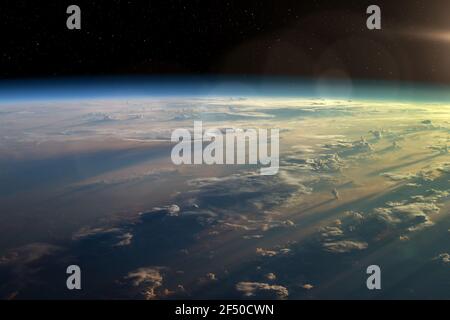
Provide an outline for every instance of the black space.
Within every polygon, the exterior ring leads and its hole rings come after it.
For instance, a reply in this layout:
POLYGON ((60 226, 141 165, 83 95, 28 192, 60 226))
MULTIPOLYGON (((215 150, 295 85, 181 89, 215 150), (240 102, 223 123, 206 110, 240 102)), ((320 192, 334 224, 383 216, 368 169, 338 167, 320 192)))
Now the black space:
POLYGON ((290 1, 195 1, 191 0, 177 1, 91 1, 74 0, 34 1, 18 1, 2 0, 0 6, 1 49, 0 66, 0 79, 96 75, 161 74, 285 75, 290 76, 412 81, 450 84, 450 40, 427 39, 419 36, 423 31, 434 32, 450 31, 450 1, 393 0, 389 1, 300 0, 290 1), (371 4, 378 4, 382 10, 382 30, 371 31, 366 28, 366 7, 371 4), (66 30, 66 7, 72 4, 80 5, 82 13, 82 30, 66 30))

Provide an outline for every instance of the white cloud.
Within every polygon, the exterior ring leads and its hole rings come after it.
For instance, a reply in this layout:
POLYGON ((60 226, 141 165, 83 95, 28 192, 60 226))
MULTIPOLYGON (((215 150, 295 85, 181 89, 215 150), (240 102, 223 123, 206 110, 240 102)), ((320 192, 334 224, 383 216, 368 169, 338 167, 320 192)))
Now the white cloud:
POLYGON ((273 273, 267 273, 265 276, 266 279, 271 280, 271 281, 276 280, 277 276, 273 273))
POLYGON ((428 226, 434 225, 433 224, 428 215, 439 213, 440 209, 434 202, 413 202, 409 203, 404 202, 388 202, 387 207, 375 208, 373 213, 375 217, 391 225, 400 224, 405 224, 409 225, 408 230, 411 231, 416 231, 428 226))
POLYGON ((450 262, 450 254, 448 253, 442 253, 440 254, 432 260, 438 260, 445 264, 449 264, 450 262))
POLYGON ((277 251, 260 248, 257 248, 256 251, 257 255, 264 256, 272 257, 277 255, 278 253, 277 251))
POLYGON ((72 237, 73 240, 81 240, 100 235, 114 235, 114 238, 117 239, 117 243, 112 244, 112 246, 117 247, 127 246, 131 244, 133 238, 133 234, 129 232, 124 232, 124 230, 120 228, 116 227, 95 227, 93 228, 85 227, 76 232, 72 237))
POLYGON ((133 238, 133 234, 132 234, 128 232, 118 236, 119 242, 114 246, 126 246, 131 244, 133 238))
POLYGON ((206 278, 209 280, 214 281, 218 280, 215 274, 211 272, 210 272, 206 274, 206 278))
POLYGON ((109 227, 97 227, 93 228, 89 227, 84 227, 75 233, 72 237, 73 240, 78 240, 98 235, 112 234, 121 232, 121 228, 109 227))
POLYGON ((327 226, 322 228, 321 229, 321 236, 327 238, 343 236, 344 234, 342 230, 338 227, 334 226, 327 226))
POLYGON ((387 173, 382 173, 381 176, 388 178, 393 181, 398 181, 409 180, 413 179, 417 177, 415 174, 409 173, 403 174, 399 173, 395 173, 385 172, 387 173))
POLYGON ((315 287, 311 284, 306 284, 302 285, 302 288, 308 290, 310 290, 314 288, 315 287))
POLYGON ((180 207, 179 206, 175 204, 173 204, 169 205, 160 207, 155 207, 151 210, 154 212, 164 212, 169 216, 179 216, 181 211, 180 207))
POLYGON ((288 289, 283 286, 279 285, 271 285, 266 283, 252 282, 240 282, 236 284, 236 290, 242 292, 244 296, 249 297, 255 296, 261 293, 265 293, 274 294, 278 298, 282 299, 288 297, 289 294, 288 289))
POLYGON ((367 248, 369 243, 365 242, 348 240, 341 240, 343 241, 327 242, 323 243, 323 247, 326 251, 336 253, 345 253, 357 250, 363 250, 367 248))
POLYGON ((132 285, 136 287, 140 287, 143 289, 142 293, 144 297, 148 300, 157 298, 157 294, 156 290, 162 286, 163 282, 163 277, 160 271, 165 268, 161 267, 146 267, 137 269, 129 273, 125 278, 126 280, 130 280, 132 285))
POLYGON ((256 248, 256 254, 260 256, 269 257, 271 257, 276 256, 280 254, 285 255, 289 254, 291 251, 291 249, 287 248, 272 249, 256 248))
POLYGON ((263 238, 263 235, 257 234, 253 235, 244 235, 243 238, 247 240, 254 239, 259 239, 263 238))
POLYGON ((247 231, 256 230, 256 228, 252 228, 246 225, 240 224, 235 223, 225 222, 222 226, 227 229, 238 230, 242 230, 247 231))

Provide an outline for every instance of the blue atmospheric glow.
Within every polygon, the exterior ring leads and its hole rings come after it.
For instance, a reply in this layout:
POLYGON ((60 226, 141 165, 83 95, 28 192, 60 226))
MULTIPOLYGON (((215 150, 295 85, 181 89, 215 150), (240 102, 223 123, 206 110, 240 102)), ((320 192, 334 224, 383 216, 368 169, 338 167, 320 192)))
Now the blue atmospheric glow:
POLYGON ((302 97, 364 99, 428 102, 445 102, 450 101, 450 91, 448 87, 419 84, 403 84, 396 82, 350 81, 328 80, 324 81, 282 77, 276 78, 256 77, 215 77, 211 76, 195 77, 147 77, 132 76, 128 77, 109 77, 53 79, 15 80, 5 80, 0 82, 0 103, 17 102, 92 99, 96 98, 147 97, 189 97, 226 96, 237 97, 241 96, 250 97, 302 97))

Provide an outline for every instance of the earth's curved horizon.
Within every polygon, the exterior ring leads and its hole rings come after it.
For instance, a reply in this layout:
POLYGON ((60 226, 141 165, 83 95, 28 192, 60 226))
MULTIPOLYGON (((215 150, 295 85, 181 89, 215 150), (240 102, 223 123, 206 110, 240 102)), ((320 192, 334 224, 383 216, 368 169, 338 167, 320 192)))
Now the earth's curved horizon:
POLYGON ((50 85, 4 86, 0 94, 0 251, 0 299, 86 298, 161 299, 263 298, 278 299, 390 299, 450 299, 450 159, 448 149, 450 138, 450 96, 446 89, 409 86, 372 88, 349 82, 277 82, 221 82, 205 80, 186 84, 167 81, 162 84, 127 82, 109 86, 107 81, 91 89, 63 83, 54 91, 50 85), (171 133, 178 128, 192 129, 194 121, 202 121, 204 128, 280 129, 280 165, 278 175, 259 176, 258 167, 245 165, 174 165, 171 160, 171 133), (83 291, 69 291, 66 287, 66 267, 73 264, 81 266, 83 276, 83 291), (367 268, 371 265, 381 266, 383 290, 366 290, 367 268))

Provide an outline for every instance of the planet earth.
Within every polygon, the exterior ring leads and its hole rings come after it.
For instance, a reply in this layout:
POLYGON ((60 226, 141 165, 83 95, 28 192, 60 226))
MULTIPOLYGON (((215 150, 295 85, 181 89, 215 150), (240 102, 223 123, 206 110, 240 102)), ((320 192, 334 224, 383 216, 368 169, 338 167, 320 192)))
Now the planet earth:
POLYGON ((450 103, 448 97, 433 90, 412 88, 377 89, 376 84, 359 89, 347 83, 338 86, 277 84, 254 86, 236 81, 226 84, 215 83, 214 88, 203 85, 165 82, 164 87, 130 84, 124 86, 109 82, 85 86, 77 84, 22 87, 17 83, 0 92, 0 297, 4 299, 183 299, 450 299, 450 103), (194 121, 202 121, 204 129, 247 128, 280 129, 279 171, 274 175, 259 175, 259 165, 175 165, 171 160, 171 133, 178 128, 192 129, 194 121), (82 290, 67 290, 67 270, 70 265, 80 266, 82 290), (368 266, 379 266, 381 288, 368 289, 368 266))

